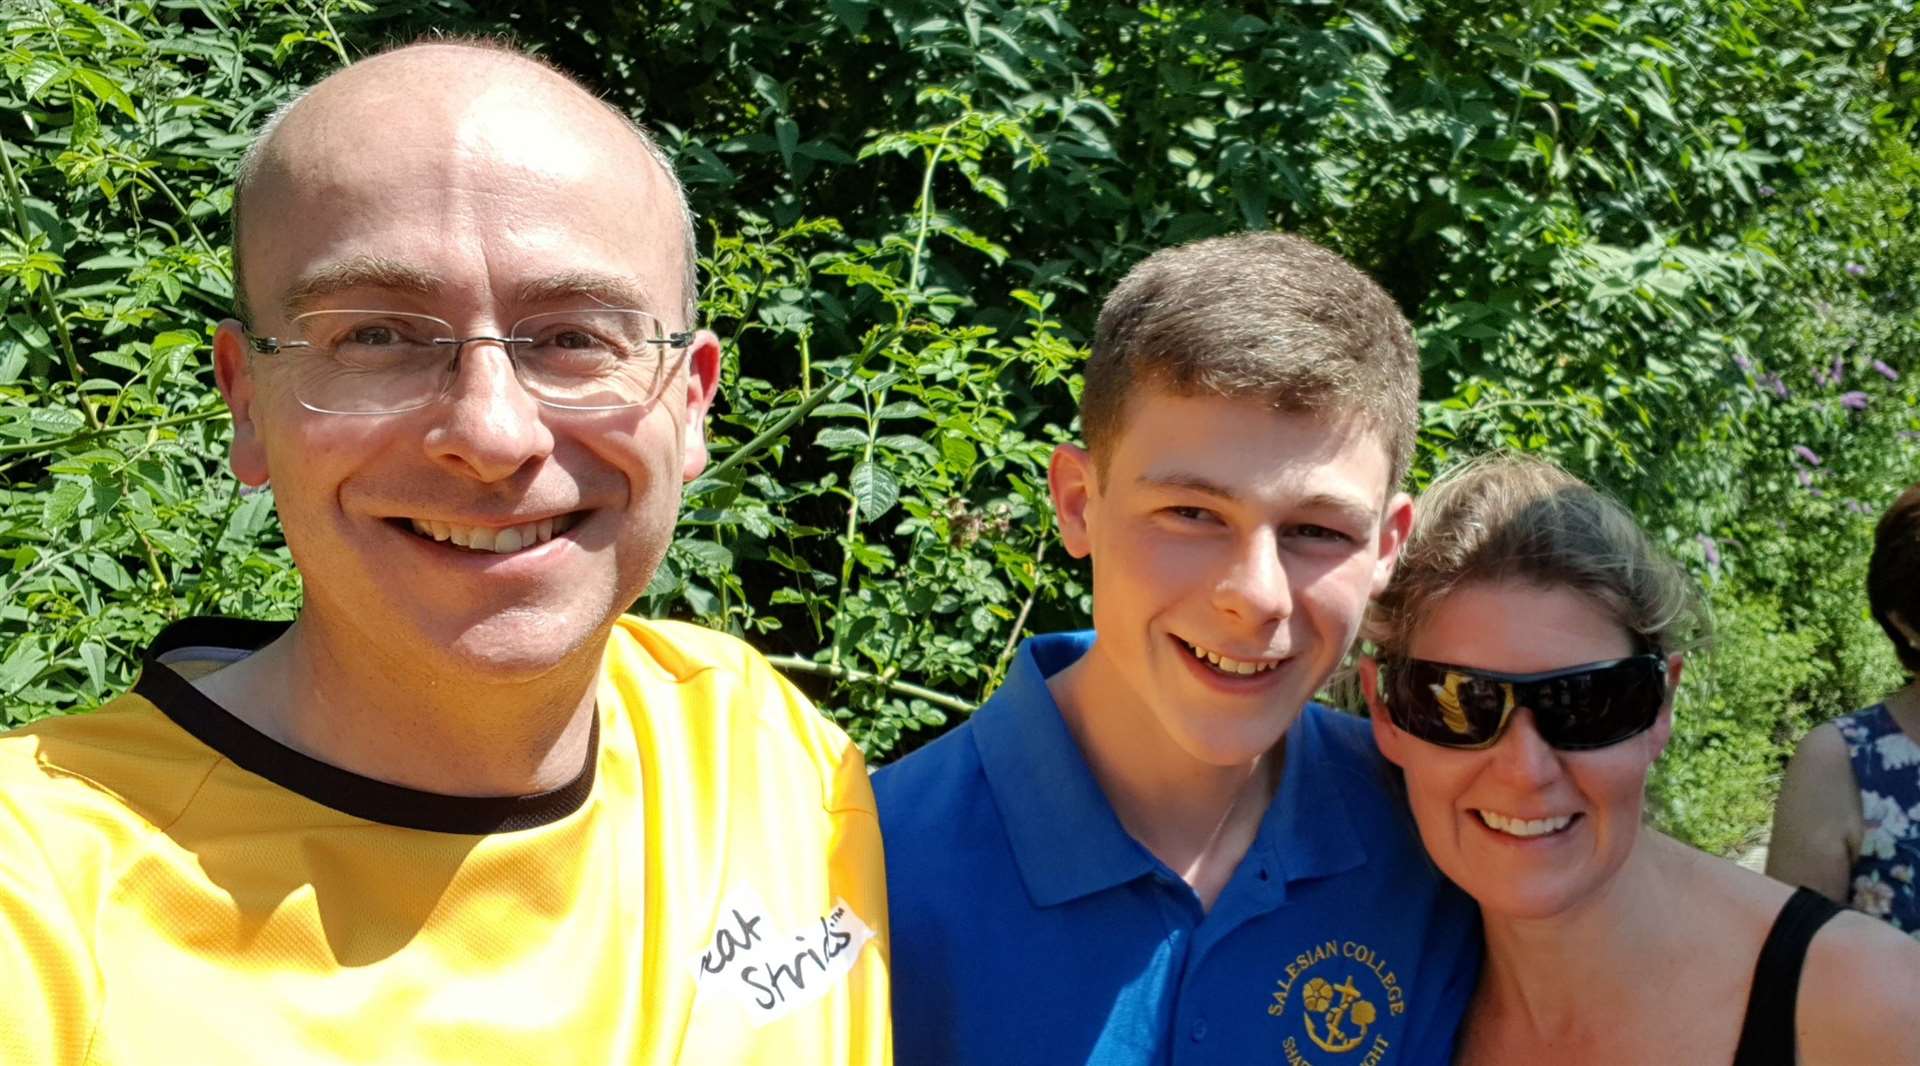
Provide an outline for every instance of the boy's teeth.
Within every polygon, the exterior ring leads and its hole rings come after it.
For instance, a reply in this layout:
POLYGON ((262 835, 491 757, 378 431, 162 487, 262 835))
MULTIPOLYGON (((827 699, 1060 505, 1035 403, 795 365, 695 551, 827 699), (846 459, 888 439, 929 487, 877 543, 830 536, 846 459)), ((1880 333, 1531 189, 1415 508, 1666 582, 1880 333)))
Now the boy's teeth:
POLYGON ((1570 815, 1529 820, 1509 817, 1492 811, 1480 810, 1478 814, 1484 824, 1497 831, 1524 838, 1539 837, 1565 829, 1574 818, 1570 815))
POLYGON ((490 527, 464 526, 433 520, 410 519, 411 528, 418 535, 471 550, 505 554, 519 551, 547 541, 570 528, 574 520, 572 515, 547 518, 514 526, 496 529, 490 527))
POLYGON ((1211 664, 1221 672, 1243 676, 1247 676, 1271 670, 1278 665, 1279 660, 1269 660, 1258 662, 1239 661, 1203 648, 1190 642, 1184 642, 1196 657, 1211 664))

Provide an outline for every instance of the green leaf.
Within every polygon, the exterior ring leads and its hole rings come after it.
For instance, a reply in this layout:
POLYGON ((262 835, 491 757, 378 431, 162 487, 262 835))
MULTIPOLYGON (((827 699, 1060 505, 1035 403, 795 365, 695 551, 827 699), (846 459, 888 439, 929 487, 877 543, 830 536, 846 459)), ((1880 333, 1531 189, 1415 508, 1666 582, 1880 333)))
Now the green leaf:
POLYGON ((775 120, 775 133, 779 151, 788 170, 793 170, 795 151, 799 143, 799 129, 794 121, 784 116, 775 120))
POLYGON ((202 338, 195 333, 175 330, 163 332, 156 336, 151 343, 153 360, 157 368, 156 382, 167 382, 177 377, 186 358, 197 350, 202 338))
POLYGON ((1603 98, 1603 94, 1577 65, 1570 61, 1558 59, 1542 59, 1535 62, 1535 67, 1560 79, 1572 88, 1579 96, 1596 101, 1603 98))
POLYGON ((83 482, 72 480, 61 480, 46 496, 41 511, 41 521, 43 528, 52 531, 63 530, 76 515, 82 503, 88 496, 88 486, 83 482))
POLYGON ((83 67, 75 66, 69 73, 69 79, 82 85, 102 103, 118 109, 129 118, 137 122, 140 118, 137 108, 125 90, 116 82, 99 71, 83 67))
POLYGON ((683 538, 675 541, 673 545, 674 549, 684 555, 692 558, 698 568, 705 572, 724 572, 733 566, 734 554, 724 546, 711 540, 683 538))
POLYGON ((816 436, 814 443, 816 447, 832 450, 852 448, 865 448, 869 437, 864 430, 839 426, 829 426, 821 429, 816 436))
POLYGON ((849 488, 855 499, 861 516, 868 522, 876 520, 893 507, 899 497, 899 483, 891 472, 872 461, 863 461, 855 465, 849 479, 849 488))
POLYGON ((29 634, 18 640, 10 649, 4 660, 0 660, 0 696, 7 696, 36 678, 49 662, 51 658, 39 637, 29 634))

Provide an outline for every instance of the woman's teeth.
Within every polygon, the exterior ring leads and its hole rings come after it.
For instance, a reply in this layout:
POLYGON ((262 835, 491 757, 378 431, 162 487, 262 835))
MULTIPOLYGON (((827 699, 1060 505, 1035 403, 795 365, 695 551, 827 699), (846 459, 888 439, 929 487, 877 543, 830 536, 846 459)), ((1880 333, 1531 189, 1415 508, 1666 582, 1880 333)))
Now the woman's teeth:
POLYGON ((1543 836, 1563 830, 1573 821, 1574 815, 1559 816, 1532 820, 1507 817, 1492 811, 1480 810, 1476 812, 1485 825, 1494 830, 1518 837, 1527 838, 1543 836))
POLYGON ((574 513, 506 527, 465 526, 432 520, 410 519, 411 528, 418 535, 471 550, 507 554, 543 543, 572 527, 577 517, 574 513))
POLYGON ((1241 661, 1224 656, 1183 640, 1190 651, 1195 657, 1209 663, 1221 672, 1242 676, 1248 676, 1268 671, 1277 667, 1282 660, 1276 659, 1268 659, 1253 661, 1241 661))

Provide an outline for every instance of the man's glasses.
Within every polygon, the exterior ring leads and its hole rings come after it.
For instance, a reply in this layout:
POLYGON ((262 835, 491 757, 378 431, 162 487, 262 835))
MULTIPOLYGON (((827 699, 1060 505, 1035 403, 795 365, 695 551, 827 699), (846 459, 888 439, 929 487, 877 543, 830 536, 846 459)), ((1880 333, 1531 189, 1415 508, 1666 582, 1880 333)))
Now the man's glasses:
POLYGON ((476 342, 500 343, 514 367, 518 381, 535 400, 550 407, 577 410, 605 410, 645 405, 656 398, 667 377, 668 353, 689 346, 692 332, 669 332, 658 318, 639 310, 598 308, 533 315, 516 322, 504 336, 456 337, 451 323, 428 315, 370 310, 325 310, 296 315, 292 321, 298 340, 248 335, 252 351, 270 356, 305 348, 313 357, 296 360, 295 396, 305 407, 322 413, 391 414, 422 408, 444 397, 456 376, 463 347, 476 342))
POLYGON ((1438 746, 1481 750, 1499 741, 1517 707, 1530 709, 1539 736, 1554 749, 1573 751, 1597 749, 1618 743, 1651 728, 1666 697, 1665 664, 1660 654, 1647 654, 1537 674, 1505 674, 1416 659, 1382 667, 1381 693, 1393 724, 1407 733, 1438 746))

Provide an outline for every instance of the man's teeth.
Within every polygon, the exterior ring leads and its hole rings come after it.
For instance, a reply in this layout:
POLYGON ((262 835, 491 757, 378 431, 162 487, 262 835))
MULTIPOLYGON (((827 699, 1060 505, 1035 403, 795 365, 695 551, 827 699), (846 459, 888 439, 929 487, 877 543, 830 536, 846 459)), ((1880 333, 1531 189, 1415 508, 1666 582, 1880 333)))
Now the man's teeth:
POLYGON ((471 550, 503 554, 515 552, 547 541, 571 528, 577 517, 570 514, 502 528, 458 525, 434 520, 410 519, 411 527, 416 534, 471 550))
POLYGON ((1265 672, 1278 666, 1281 660, 1277 659, 1268 659, 1253 661, 1243 661, 1230 658, 1203 648, 1190 642, 1183 641, 1195 657, 1207 662, 1222 672, 1246 676, 1265 672))
POLYGON ((1573 816, 1569 815, 1530 820, 1508 817, 1495 812, 1479 810, 1477 814, 1489 828, 1518 837, 1527 838, 1537 837, 1560 831, 1571 823, 1573 816))

